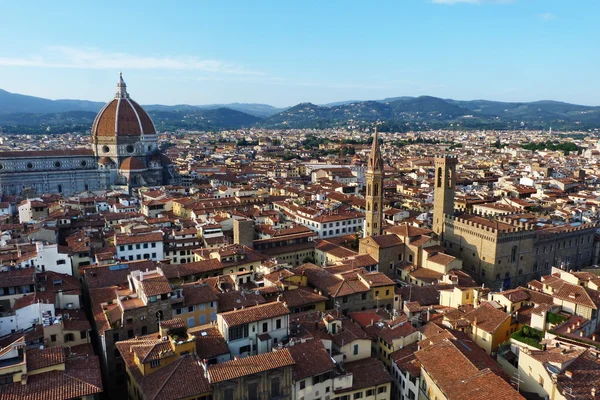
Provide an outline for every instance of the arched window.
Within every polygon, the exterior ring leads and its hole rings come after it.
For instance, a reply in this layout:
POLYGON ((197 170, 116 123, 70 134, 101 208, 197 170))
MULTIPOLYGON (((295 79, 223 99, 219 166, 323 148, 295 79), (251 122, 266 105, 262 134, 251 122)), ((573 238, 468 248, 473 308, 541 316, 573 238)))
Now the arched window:
POLYGON ((378 196, 379 194, 379 187, 378 183, 375 183, 374 188, 373 194, 374 196, 378 196))
POLYGON ((437 187, 442 187, 442 168, 440 167, 438 168, 437 177, 437 187))
POLYGON ((371 186, 369 183, 367 186, 367 196, 371 196, 371 186))
POLYGON ((517 247, 515 246, 514 245, 511 251, 511 262, 513 262, 513 264, 516 260, 517 251, 517 247))
POLYGON ((453 186, 452 183, 452 173, 451 169, 448 169, 447 172, 447 187, 451 188, 453 186))
POLYGON ((378 211, 378 204, 379 203, 375 202, 374 203, 373 211, 376 212, 378 211))

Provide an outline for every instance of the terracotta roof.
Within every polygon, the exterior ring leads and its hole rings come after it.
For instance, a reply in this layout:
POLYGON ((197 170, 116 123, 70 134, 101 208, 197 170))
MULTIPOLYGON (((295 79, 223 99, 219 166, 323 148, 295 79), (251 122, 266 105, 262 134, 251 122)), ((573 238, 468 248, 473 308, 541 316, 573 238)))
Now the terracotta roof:
POLYGON ((403 242, 399 237, 393 234, 389 234, 391 235, 385 235, 373 236, 368 239, 372 240, 377 245, 381 248, 393 247, 394 246, 401 245, 403 242))
POLYGON ((589 349, 566 367, 557 377, 558 390, 564 394, 569 393, 569 398, 585 400, 592 400, 598 397, 592 395, 592 388, 599 391, 600 373, 600 366, 599 355, 596 350, 589 349), (571 374, 568 377, 567 373, 571 374))
MULTIPOLYGON (((61 371, 55 370, 39 374, 29 375, 25 385, 19 382, 4 385, 0 385, 0 398, 8 400, 63 400, 88 396, 92 396, 102 392, 102 383, 98 358, 94 356, 85 355, 65 360, 65 370, 61 371)), ((31 350, 27 350, 27 357, 29 357, 31 350)))
POLYGON ((422 367, 449 400, 475 399, 480 400, 493 398, 502 399, 524 399, 511 386, 508 382, 509 378, 502 370, 500 366, 472 341, 445 338, 432 345, 423 348, 414 354, 421 363, 422 367))
POLYGON ((168 279, 179 278, 184 278, 196 274, 198 279, 202 274, 218 272, 222 271, 223 267, 222 263, 218 259, 212 258, 209 259, 186 263, 165 265, 162 268, 165 275, 168 279))
POLYGON ((218 298, 214 291, 208 285, 204 285, 195 283, 191 283, 182 285, 184 300, 184 305, 195 305, 207 303, 218 300, 218 298))
POLYGON ((128 235, 115 235, 115 243, 117 246, 121 245, 142 243, 153 242, 158 242, 162 241, 163 237, 162 232, 151 232, 147 233, 131 235, 127 234, 128 235))
POLYGON ((126 136, 138 136, 142 134, 155 134, 156 132, 152 121, 146 112, 134 100, 128 99, 114 99, 105 105, 103 109, 99 112, 92 126, 92 137, 97 136, 103 137, 126 136))
POLYGON ((145 277, 141 282, 142 289, 147 297, 151 296, 155 296, 163 294, 171 293, 172 289, 166 277, 162 275, 158 276, 154 276, 149 278, 145 277))
POLYGON ((218 329, 212 324, 207 324, 198 326, 188 329, 188 334, 192 335, 196 337, 196 351, 198 355, 204 359, 210 359, 222 355, 229 354, 230 351, 227 343, 218 329))
POLYGON ((284 304, 280 302, 274 302, 247 308, 219 314, 230 328, 232 327, 272 318, 290 314, 290 312, 284 304))
POLYGON ((64 363, 65 359, 63 349, 61 346, 59 346, 41 349, 31 349, 27 350, 26 356, 27 362, 27 369, 31 371, 55 365, 64 363))
POLYGON ((356 361, 344 363, 344 370, 349 374, 353 374, 353 382, 352 387, 347 389, 334 391, 336 394, 351 391, 382 385, 393 381, 392 377, 387 370, 382 362, 372 357, 356 361))
POLYGON ((486 302, 479 307, 466 314, 464 318, 472 324, 477 326, 477 328, 492 334, 508 319, 512 317, 501 310, 495 308, 491 304, 486 302))
POLYGON ((135 157, 129 157, 123 161, 119 167, 119 170, 128 171, 132 171, 145 170, 147 169, 145 165, 139 158, 135 157))
POLYGON ((239 291, 231 291, 224 293, 218 293, 218 312, 222 313, 234 310, 234 308, 249 307, 255 306, 261 304, 265 304, 266 302, 265 298, 260 294, 251 293, 247 293, 244 295, 239 291))
POLYGON ((334 369, 335 365, 328 352, 325 348, 321 340, 317 339, 309 340, 304 343, 298 343, 293 346, 287 347, 295 363, 293 370, 294 374, 294 380, 296 381, 328 372, 334 369))
POLYGON ((223 363, 208 366, 208 372, 211 383, 217 383, 241 377, 275 369, 293 366, 295 362, 288 349, 281 350, 234 360, 223 363))

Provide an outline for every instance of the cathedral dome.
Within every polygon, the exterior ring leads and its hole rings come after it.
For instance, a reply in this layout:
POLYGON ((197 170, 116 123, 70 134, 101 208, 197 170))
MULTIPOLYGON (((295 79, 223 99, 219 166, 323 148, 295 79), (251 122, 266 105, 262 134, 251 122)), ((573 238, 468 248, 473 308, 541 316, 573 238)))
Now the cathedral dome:
POLYGON ((125 83, 120 75, 115 98, 104 106, 97 115, 92 126, 92 137, 138 136, 144 135, 157 134, 154 125, 150 117, 139 104, 132 100, 127 92, 125 83))
POLYGON ((146 166, 144 164, 139 158, 135 157, 129 157, 124 160, 121 164, 119 168, 120 171, 138 171, 147 170, 146 166))

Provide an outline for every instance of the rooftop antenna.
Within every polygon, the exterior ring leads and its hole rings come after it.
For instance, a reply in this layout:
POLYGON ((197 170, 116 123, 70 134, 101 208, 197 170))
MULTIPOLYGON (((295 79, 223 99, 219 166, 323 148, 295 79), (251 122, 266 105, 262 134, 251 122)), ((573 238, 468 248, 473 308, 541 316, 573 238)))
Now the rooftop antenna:
POLYGON ((339 311, 340 305, 338 301, 335 301, 334 306, 334 310, 335 308, 337 316, 339 319, 339 311))

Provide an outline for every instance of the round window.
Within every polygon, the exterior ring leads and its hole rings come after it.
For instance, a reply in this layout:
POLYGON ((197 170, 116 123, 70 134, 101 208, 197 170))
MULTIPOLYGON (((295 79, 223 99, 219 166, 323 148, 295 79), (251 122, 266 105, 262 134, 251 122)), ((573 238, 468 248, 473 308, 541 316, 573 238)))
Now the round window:
POLYGON ((30 162, 26 164, 26 166, 28 169, 32 169, 33 168, 33 164, 30 162))
POLYGON ((61 163, 58 161, 57 160, 54 164, 54 165, 56 168, 60 168, 61 167, 61 163))
POLYGON ((134 146, 132 145, 127 145, 126 147, 126 151, 131 154, 132 153, 134 152, 134 146))
POLYGON ((82 166, 83 167, 87 166, 87 161, 83 160, 80 162, 81 167, 82 166))
POLYGON ((108 153, 110 150, 108 146, 104 145, 102 148, 102 149, 104 153, 108 153))

